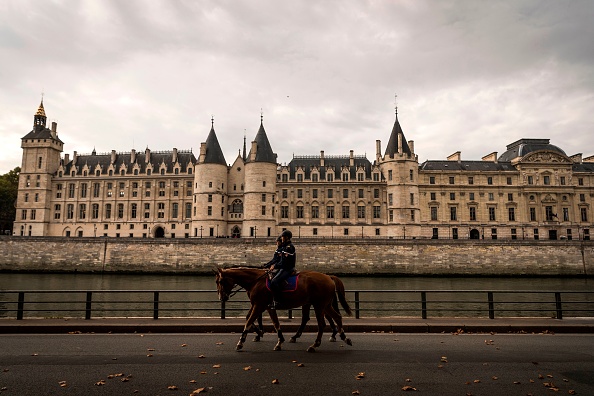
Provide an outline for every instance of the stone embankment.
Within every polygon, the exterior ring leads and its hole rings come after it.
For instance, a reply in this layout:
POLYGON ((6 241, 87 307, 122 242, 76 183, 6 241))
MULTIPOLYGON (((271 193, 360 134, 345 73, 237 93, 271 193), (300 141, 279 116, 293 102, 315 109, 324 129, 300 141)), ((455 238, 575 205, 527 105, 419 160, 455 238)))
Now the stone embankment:
MULTIPOLYGON (((337 274, 366 275, 509 276, 592 276, 594 272, 594 241, 490 240, 407 240, 377 239, 298 239, 294 240, 298 255, 298 267, 302 270, 308 269, 337 274)), ((217 266, 247 265, 252 266, 261 265, 269 260, 274 249, 274 239, 135 239, 111 238, 7 237, 0 237, 0 271, 71 272, 142 272, 165 273, 210 273, 217 266)))

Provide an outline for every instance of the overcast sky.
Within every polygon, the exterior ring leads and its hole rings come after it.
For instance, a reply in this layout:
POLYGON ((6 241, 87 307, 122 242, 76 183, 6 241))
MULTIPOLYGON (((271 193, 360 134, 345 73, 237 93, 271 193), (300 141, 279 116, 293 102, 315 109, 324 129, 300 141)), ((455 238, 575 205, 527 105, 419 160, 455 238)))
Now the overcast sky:
POLYGON ((347 1, 343 0, 303 1, 253 0, 248 1, 16 0, 0 0, 0 175, 21 164, 20 138, 29 132, 43 91, 48 124, 57 120, 59 136, 65 144, 65 154, 112 151, 192 149, 198 156, 200 143, 206 140, 213 115, 215 130, 228 164, 235 160, 246 132, 248 143, 257 135, 262 109, 265 129, 280 163, 288 163, 294 155, 348 155, 349 150, 375 160, 375 140, 381 140, 383 153, 393 125, 396 93, 399 119, 407 140, 414 140, 419 160, 442 159, 459 150, 463 160, 476 160, 496 150, 501 155, 507 144, 524 137, 549 139, 570 155, 580 152, 585 156, 594 155, 594 5, 592 1, 420 1, 347 1))

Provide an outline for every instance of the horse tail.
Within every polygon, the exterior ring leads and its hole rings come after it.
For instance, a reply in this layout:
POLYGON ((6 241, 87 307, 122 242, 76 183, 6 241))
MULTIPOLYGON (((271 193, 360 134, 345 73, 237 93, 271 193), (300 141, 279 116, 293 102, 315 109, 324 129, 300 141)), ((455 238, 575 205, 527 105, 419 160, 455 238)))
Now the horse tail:
POLYGON ((337 295, 338 293, 338 298, 344 310, 347 315, 352 315, 352 311, 346 299, 345 292, 344 284, 343 283, 338 277, 332 275, 329 277, 331 277, 335 284, 336 290, 337 295))

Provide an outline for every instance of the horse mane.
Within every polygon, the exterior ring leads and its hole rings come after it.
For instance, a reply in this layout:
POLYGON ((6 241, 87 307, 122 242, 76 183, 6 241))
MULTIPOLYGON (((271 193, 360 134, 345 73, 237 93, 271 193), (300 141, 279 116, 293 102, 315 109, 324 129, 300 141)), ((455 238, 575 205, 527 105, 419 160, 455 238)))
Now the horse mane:
POLYGON ((263 266, 256 266, 238 265, 230 265, 232 266, 226 266, 221 268, 224 269, 259 269, 263 270, 265 269, 261 267, 263 266))

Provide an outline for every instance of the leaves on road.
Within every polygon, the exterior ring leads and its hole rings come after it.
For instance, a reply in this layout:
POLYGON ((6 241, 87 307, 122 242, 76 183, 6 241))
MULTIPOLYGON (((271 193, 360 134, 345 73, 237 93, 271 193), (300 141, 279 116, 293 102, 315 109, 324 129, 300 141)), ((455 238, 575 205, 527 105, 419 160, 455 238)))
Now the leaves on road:
POLYGON ((272 382, 272 384, 280 384, 279 380, 277 379, 273 379, 272 382))
POLYGON ((417 391, 417 388, 410 386, 407 385, 401 388, 403 389, 401 390, 406 391, 417 391))

